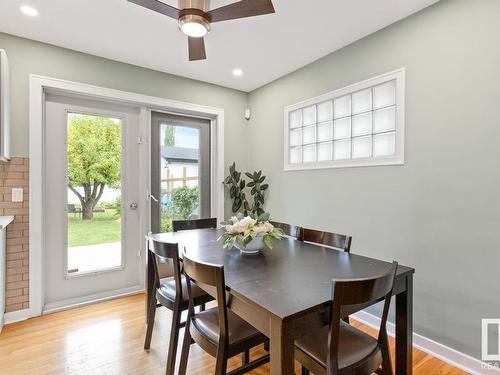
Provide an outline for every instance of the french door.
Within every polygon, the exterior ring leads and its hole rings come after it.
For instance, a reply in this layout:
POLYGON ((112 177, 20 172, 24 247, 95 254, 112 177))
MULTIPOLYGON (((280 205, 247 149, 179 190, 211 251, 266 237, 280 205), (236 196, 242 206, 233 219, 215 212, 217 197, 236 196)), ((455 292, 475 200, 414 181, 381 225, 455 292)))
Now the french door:
POLYGON ((138 290, 140 283, 140 219, 138 170, 139 166, 139 109, 95 100, 46 94, 45 113, 44 164, 45 243, 44 272, 45 309, 56 308, 100 298, 115 291, 138 290))
POLYGON ((153 112, 151 118, 151 153, 151 231, 155 233, 172 231, 172 220, 184 220, 211 217, 211 149, 210 130, 211 122, 204 119, 153 112))

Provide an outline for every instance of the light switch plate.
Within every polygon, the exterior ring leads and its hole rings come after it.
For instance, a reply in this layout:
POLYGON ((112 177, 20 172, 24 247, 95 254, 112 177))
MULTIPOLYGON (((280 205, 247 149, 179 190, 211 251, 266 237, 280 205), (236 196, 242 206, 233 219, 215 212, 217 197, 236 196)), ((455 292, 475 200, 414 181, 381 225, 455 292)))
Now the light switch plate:
POLYGON ((23 188, 12 188, 12 202, 23 202, 23 188))

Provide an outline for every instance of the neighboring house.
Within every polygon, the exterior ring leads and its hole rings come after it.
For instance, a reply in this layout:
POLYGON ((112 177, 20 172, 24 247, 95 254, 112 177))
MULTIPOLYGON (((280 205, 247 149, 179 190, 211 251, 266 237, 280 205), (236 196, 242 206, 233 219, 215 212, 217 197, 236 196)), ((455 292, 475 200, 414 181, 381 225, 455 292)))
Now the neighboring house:
POLYGON ((186 186, 198 186, 198 171, 199 149, 180 147, 161 146, 161 151, 162 161, 161 172, 162 188, 167 188, 167 179, 173 180, 171 183, 171 188, 183 186, 183 177, 186 176, 186 186))
POLYGON ((163 207, 168 208, 170 204, 170 195, 172 190, 178 187, 184 186, 198 186, 198 173, 199 151, 198 149, 192 148, 169 146, 161 146, 161 164, 161 186, 162 190, 161 197, 161 203, 163 207))

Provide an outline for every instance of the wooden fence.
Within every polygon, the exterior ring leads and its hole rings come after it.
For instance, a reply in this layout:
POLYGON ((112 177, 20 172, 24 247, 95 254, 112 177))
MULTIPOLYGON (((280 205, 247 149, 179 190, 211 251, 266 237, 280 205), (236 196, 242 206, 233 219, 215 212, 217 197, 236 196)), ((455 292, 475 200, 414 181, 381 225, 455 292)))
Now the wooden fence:
POLYGON ((171 173, 170 169, 167 169, 167 178, 161 180, 161 185, 163 189, 164 183, 166 183, 167 195, 170 200, 172 192, 174 189, 174 185, 176 182, 180 182, 183 184, 180 186, 187 186, 187 182, 190 181, 196 181, 200 178, 197 176, 187 176, 187 168, 183 166, 182 172, 182 176, 180 177, 176 177, 172 174, 171 173))

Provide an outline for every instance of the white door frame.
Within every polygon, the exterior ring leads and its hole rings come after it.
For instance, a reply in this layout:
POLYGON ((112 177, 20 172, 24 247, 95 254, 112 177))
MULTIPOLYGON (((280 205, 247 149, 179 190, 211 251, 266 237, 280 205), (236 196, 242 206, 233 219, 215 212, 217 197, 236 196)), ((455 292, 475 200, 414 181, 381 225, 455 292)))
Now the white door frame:
MULTIPOLYGON (((151 112, 155 111, 200 117, 211 120, 211 133, 212 205, 212 216, 221 221, 224 216, 224 191, 222 183, 224 176, 224 109, 139 94, 31 74, 30 79, 29 114, 30 130, 29 150, 30 162, 30 176, 29 195, 30 199, 29 220, 30 235, 29 256, 29 309, 24 316, 28 318, 42 314, 44 305, 44 279, 43 275, 44 243, 44 230, 45 216, 43 200, 44 190, 44 103, 45 92, 72 95, 140 107, 140 132, 139 143, 146 143, 147 147, 141 148, 139 152, 139 165, 148 165, 139 171, 139 179, 144 182, 140 185, 140 195, 141 235, 146 235, 150 226, 150 211, 148 194, 150 190, 150 160, 151 112)), ((145 270, 146 241, 141 241, 141 257, 143 265, 142 269, 145 270)))

